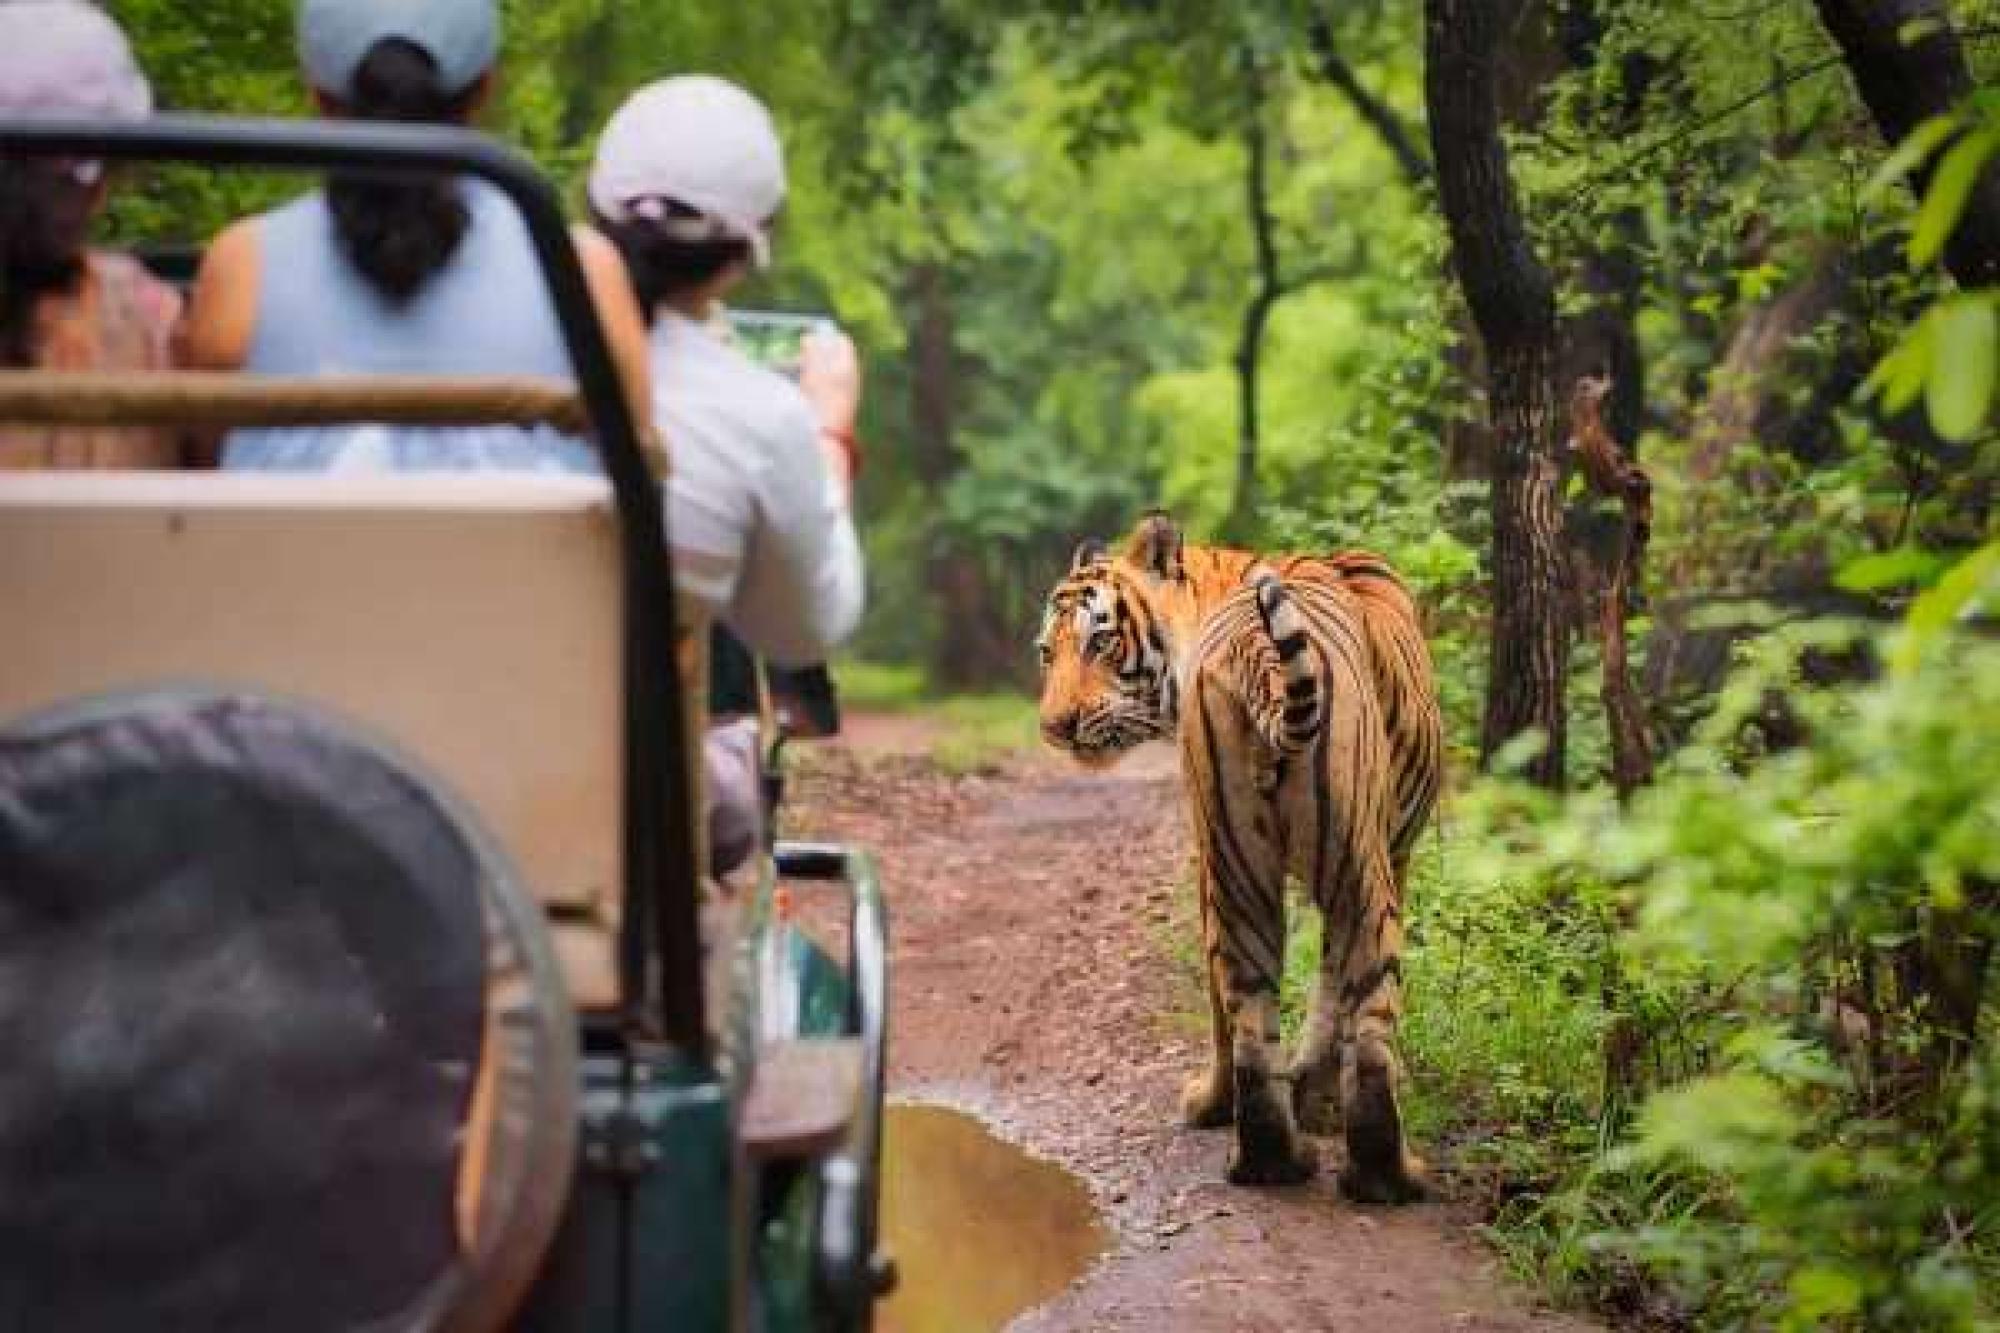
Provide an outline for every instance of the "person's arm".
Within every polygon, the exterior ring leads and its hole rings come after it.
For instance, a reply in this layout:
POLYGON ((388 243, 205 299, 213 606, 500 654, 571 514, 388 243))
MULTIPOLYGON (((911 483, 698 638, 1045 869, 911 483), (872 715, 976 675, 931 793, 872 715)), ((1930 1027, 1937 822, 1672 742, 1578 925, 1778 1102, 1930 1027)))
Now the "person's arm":
POLYGON ((198 271, 188 311, 183 346, 189 368, 227 372, 240 369, 248 359, 255 330, 261 279, 261 248, 258 224, 252 219, 229 225, 207 248, 198 271))
MULTIPOLYGON (((255 332, 261 280, 261 245, 257 221, 244 219, 227 227, 207 248, 198 271, 181 332, 179 349, 182 363, 188 370, 239 371, 248 361, 255 332)), ((189 433, 188 458, 193 467, 212 467, 217 464, 223 432, 200 430, 189 433)))
POLYGON ((857 432, 862 382, 858 351, 849 337, 837 331, 814 331, 802 343, 799 386, 819 423, 819 442, 831 474, 849 497, 860 462, 857 432))
POLYGON ((773 436, 768 466, 762 469, 754 502, 756 510, 727 616, 729 625, 752 649, 785 667, 822 661, 855 630, 863 607, 865 592, 861 551, 843 485, 832 476, 817 439, 817 423, 802 411, 788 417, 782 435, 773 436))
POLYGON ((642 436, 650 436, 654 428, 649 343, 645 323, 622 258, 614 244, 593 229, 580 227, 574 229, 579 259, 615 364, 642 436))

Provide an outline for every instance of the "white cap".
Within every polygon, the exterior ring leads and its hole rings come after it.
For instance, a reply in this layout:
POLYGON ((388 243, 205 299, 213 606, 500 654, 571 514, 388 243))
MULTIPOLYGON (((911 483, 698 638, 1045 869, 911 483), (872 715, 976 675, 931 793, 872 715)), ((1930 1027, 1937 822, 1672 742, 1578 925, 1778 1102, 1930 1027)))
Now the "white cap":
POLYGON ((613 116, 600 139, 589 182, 589 197, 596 211, 610 222, 655 215, 658 201, 673 201, 699 212, 729 236, 748 242, 759 267, 768 262, 768 225, 784 201, 786 189, 782 147, 768 110, 754 97, 731 82, 708 76, 683 76, 656 82, 632 96, 613 116))
POLYGON ((95 6, 82 0, 11 0, 0 4, 0 115, 132 120, 146 118, 152 111, 152 93, 119 26, 95 6))
POLYGON ((299 54, 313 87, 336 98, 351 97, 353 77, 376 45, 391 38, 406 41, 424 51, 438 67, 440 85, 449 96, 466 91, 496 63, 499 46, 499 18, 496 0, 301 0, 298 23, 299 54))

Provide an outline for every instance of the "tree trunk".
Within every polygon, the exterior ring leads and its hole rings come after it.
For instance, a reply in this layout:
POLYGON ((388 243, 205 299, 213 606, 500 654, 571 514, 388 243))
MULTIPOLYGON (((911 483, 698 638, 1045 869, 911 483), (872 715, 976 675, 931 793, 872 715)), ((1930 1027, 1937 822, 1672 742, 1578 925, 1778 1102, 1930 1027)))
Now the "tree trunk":
MULTIPOLYGON (((915 265, 908 276, 907 303, 914 316, 909 332, 912 469, 920 484, 935 494, 951 481, 963 465, 957 443, 960 360, 956 343, 956 318, 948 270, 938 262, 915 265)), ((934 524, 929 534, 927 584, 937 629, 928 661, 932 681, 942 686, 963 686, 982 682, 990 672, 994 617, 989 592, 974 552, 961 550, 934 524)))
POLYGON ((1495 441, 1492 492, 1494 534, 1492 643, 1482 744, 1484 759, 1521 734, 1538 729, 1546 743, 1525 771, 1534 780, 1551 788, 1562 786, 1566 740, 1565 682, 1570 650, 1558 457, 1562 433, 1556 384, 1559 361, 1553 282, 1528 242, 1499 132, 1493 72, 1500 0, 1426 0, 1426 90, 1433 150, 1456 273, 1487 350, 1495 441))
MULTIPOLYGON (((1822 23, 1838 45, 1857 88, 1883 138, 1893 148, 1927 119, 1960 109, 1975 87, 1944 0, 1815 0, 1822 23)), ((2000 174, 1990 164, 1984 169, 1945 252, 1946 267, 1968 290, 2000 282, 2000 174)), ((1920 193, 1929 185, 1936 159, 1917 172, 1912 181, 1920 193)))
POLYGON ((1284 293, 1269 186, 1269 148, 1261 90, 1256 88, 1246 131, 1246 199, 1258 280, 1245 311, 1234 362, 1239 384, 1239 421, 1234 490, 1223 533, 1228 540, 1247 543, 1255 532, 1257 471, 1260 448, 1260 374, 1263 345, 1272 312, 1284 293))
POLYGON ((906 299, 915 319, 909 331, 910 365, 910 407, 913 473, 928 488, 943 487, 961 467, 955 438, 958 403, 958 363, 954 309, 949 288, 949 275, 940 263, 926 262, 914 266, 908 275, 906 299))

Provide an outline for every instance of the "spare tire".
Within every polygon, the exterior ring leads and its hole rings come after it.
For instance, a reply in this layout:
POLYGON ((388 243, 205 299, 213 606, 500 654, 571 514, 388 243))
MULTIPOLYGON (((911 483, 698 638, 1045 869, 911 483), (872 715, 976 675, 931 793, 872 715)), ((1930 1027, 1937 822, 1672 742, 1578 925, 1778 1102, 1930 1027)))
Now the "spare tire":
POLYGON ((253 697, 151 693, 97 701, 0 731, 0 1309, 0 1329, 326 1333, 503 1326, 554 1232, 574 1169, 576 1025, 535 904, 476 823, 410 763, 350 727, 306 710, 253 697))

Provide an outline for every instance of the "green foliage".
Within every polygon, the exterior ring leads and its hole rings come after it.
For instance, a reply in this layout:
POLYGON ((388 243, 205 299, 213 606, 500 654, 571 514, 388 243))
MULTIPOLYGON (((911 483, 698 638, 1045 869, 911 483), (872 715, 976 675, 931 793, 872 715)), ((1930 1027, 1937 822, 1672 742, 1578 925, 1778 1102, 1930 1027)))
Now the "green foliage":
MULTIPOLYGON (((1523 1223, 1585 1288, 1634 1268, 1672 1286, 1705 1327, 1992 1329, 2000 1318, 1993 1281, 2000 1258, 2000 1163, 1991 979, 1971 995, 1977 1017, 1968 1033, 1942 1003, 1937 960, 2000 937, 2000 754, 1990 720, 2000 716, 2000 649, 1967 626, 2000 591, 2000 547, 1989 547, 1944 574, 1885 647, 1897 669, 1864 687, 1807 689, 1796 676, 1799 654, 1853 641, 1852 626, 1810 625, 1765 648, 1733 682, 1699 736, 1627 810, 1600 793, 1574 797, 1558 817, 1540 794, 1489 790, 1479 806, 1491 835, 1517 844, 1502 873, 1519 881, 1589 886, 1575 903, 1620 904, 1635 922, 1617 946, 1624 959, 1617 1008, 1646 1035, 1654 1092, 1625 1146, 1590 1166, 1571 1160, 1572 1193, 1540 1206, 1523 1223), (1806 725, 1810 744, 1761 757, 1743 743, 1764 717, 1775 686, 1806 725), (1677 1016, 1672 1038, 1659 1024, 1662 1002, 1677 1016), (1661 1061, 1674 1048, 1697 1052, 1694 1061, 1661 1061)), ((1503 994, 1532 993, 1526 972, 1496 984, 1503 994)))
MULTIPOLYGON (((1867 384, 1891 411, 1902 411, 1922 396, 1933 428, 1948 441, 1967 441, 1981 434, 1989 422, 2000 349, 2000 293, 1981 291, 1961 294, 1933 305, 1879 365, 1867 384)), ((1934 171, 1911 228, 1907 251, 1912 265, 1922 269, 1938 263, 1969 202, 1973 187, 2000 147, 2000 95, 1988 90, 1957 115, 1936 118, 1920 127, 1886 162, 1874 185, 1877 190, 1933 161, 1934 171)))

